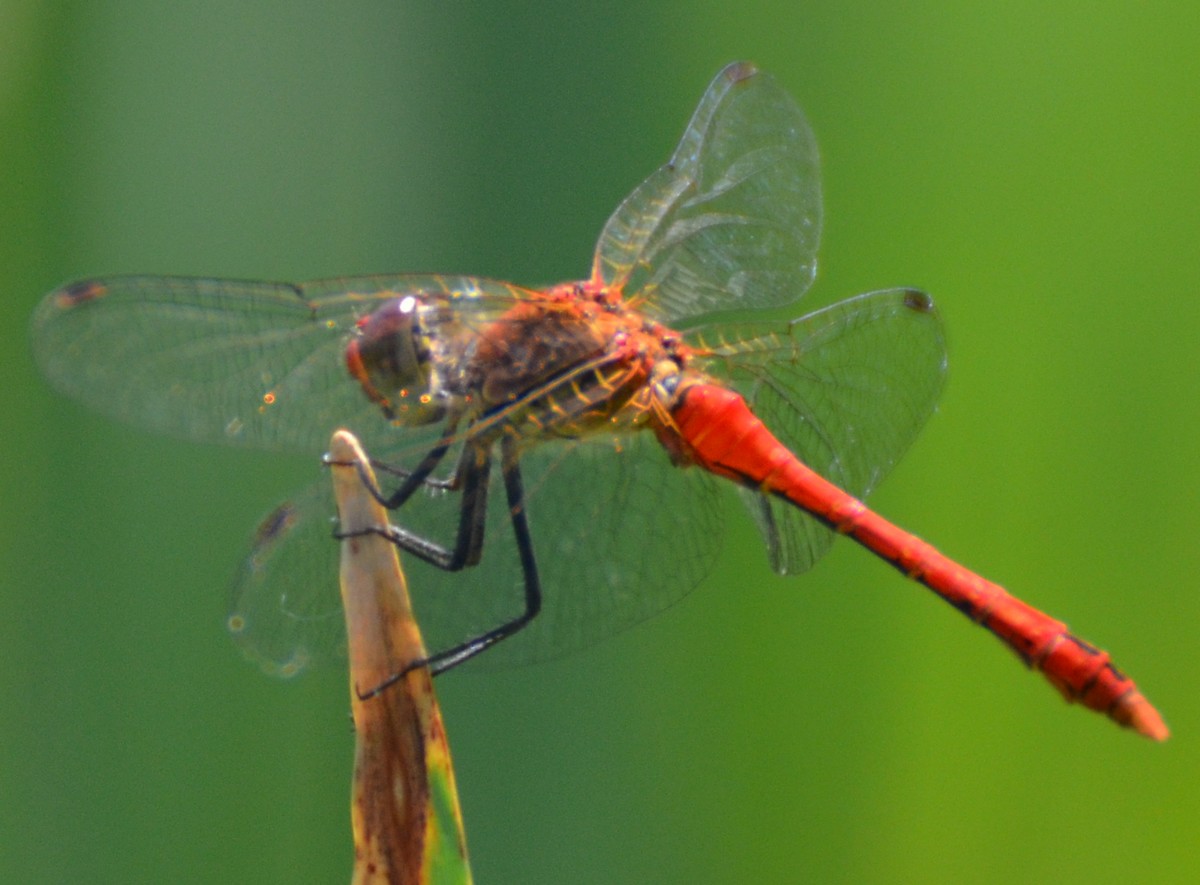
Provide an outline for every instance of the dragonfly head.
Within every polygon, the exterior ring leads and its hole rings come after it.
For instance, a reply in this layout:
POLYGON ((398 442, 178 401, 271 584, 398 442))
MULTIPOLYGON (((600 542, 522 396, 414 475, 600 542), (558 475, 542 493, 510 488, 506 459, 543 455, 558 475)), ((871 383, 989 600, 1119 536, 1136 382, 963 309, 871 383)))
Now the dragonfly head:
POLYGON ((445 412, 444 403, 434 389, 431 353, 427 336, 423 333, 419 319, 420 298, 411 294, 389 300, 372 313, 363 317, 357 322, 354 336, 347 345, 345 356, 348 371, 361 385, 365 394, 380 406, 389 419, 405 425, 421 425, 440 420, 445 412))

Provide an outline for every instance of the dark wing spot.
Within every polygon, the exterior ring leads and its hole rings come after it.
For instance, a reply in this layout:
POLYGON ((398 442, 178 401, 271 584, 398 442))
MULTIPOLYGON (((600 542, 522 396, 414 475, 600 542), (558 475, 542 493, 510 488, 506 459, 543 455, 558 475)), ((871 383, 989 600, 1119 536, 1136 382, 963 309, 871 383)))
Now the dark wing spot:
POLYGON ((103 297, 108 291, 104 284, 96 280, 83 280, 68 284, 58 291, 55 298, 57 306, 64 310, 71 309, 81 304, 103 297))
POLYGON ((934 309, 934 304, 931 296, 921 290, 910 289, 905 292, 904 299, 904 305, 908 308, 921 313, 931 313, 934 309))
POLYGON ((256 549, 265 545, 269 545, 293 526, 297 516, 297 509, 291 502, 286 502, 265 517, 254 533, 253 545, 256 549))

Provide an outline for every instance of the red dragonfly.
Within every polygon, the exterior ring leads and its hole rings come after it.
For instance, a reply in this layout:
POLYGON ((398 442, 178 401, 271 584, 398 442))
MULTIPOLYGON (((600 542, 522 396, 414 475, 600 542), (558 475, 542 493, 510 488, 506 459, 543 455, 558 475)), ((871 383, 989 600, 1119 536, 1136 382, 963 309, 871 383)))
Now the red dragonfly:
MULTIPOLYGON (((1157 740, 1169 735, 1160 715, 1102 650, 867 509, 861 500, 885 476, 934 408, 946 365, 941 326, 929 295, 906 288, 863 294, 789 322, 723 323, 731 312, 791 305, 812 283, 821 219, 817 150, 803 113, 774 80, 744 62, 722 70, 709 87, 673 156, 618 207, 601 233, 589 278, 538 290, 472 277, 409 275, 345 278, 298 285, 158 277, 117 277, 74 282, 46 297, 32 323, 41 370, 63 391, 112 416, 185 438, 318 452, 335 426, 348 426, 389 466, 395 488, 379 497, 400 512, 402 525, 379 528, 429 569, 409 569, 418 615, 435 654, 425 663, 440 672, 495 645, 489 660, 530 660, 586 645, 662 610, 694 587, 715 563, 722 526, 721 488, 739 493, 764 539, 770 564, 778 574, 802 573, 829 549, 835 533, 847 535, 931 590, 998 637, 1067 697, 1157 740), (483 543, 511 531, 512 544, 483 543)), ((268 670, 289 676, 344 642, 332 562, 328 494, 323 484, 268 516, 234 585, 229 627, 268 670)))

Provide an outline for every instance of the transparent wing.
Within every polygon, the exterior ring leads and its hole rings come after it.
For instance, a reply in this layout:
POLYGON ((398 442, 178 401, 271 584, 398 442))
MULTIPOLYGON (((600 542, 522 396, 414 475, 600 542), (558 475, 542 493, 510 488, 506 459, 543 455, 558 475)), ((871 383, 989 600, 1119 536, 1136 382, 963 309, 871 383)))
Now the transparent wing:
MULTIPOLYGON (((544 659, 595 643, 666 609, 691 591, 712 569, 724 538, 724 518, 717 481, 703 472, 677 469, 649 431, 616 437, 597 437, 562 445, 538 447, 521 460, 529 501, 528 515, 545 591, 544 611, 528 629, 485 656, 484 666, 544 659)), ((508 570, 513 599, 521 586, 509 527, 489 529, 506 533, 502 553, 512 561, 508 570)), ((498 496, 490 505, 507 524, 507 510, 498 496)), ((488 592, 488 581, 482 580, 478 592, 488 592)))
MULTIPOLYGON (((658 613, 685 595, 710 571, 721 546, 723 519, 714 479, 697 471, 682 471, 672 466, 652 435, 643 433, 613 438, 543 443, 521 458, 528 517, 544 593, 543 611, 528 628, 475 659, 484 669, 541 660, 587 646, 658 613)), ((287 677, 342 652, 345 643, 336 573, 337 544, 332 538, 332 491, 319 485, 273 512, 260 526, 251 551, 234 581, 229 624, 237 642, 270 673, 287 677)), ((453 574, 401 554, 416 615, 430 652, 448 648, 513 618, 523 610, 523 583, 498 464, 492 469, 482 561, 453 574)), ((405 527, 449 546, 453 540, 461 502, 457 493, 431 491, 414 496, 393 517, 405 527)))
POLYGON ((347 372, 343 352, 356 320, 384 300, 408 294, 433 295, 454 299, 458 308, 482 322, 499 315, 526 292, 508 284, 466 277, 402 275, 349 278, 293 284, 162 277, 115 277, 74 283, 46 296, 32 319, 33 350, 40 369, 58 389, 110 417, 164 433, 193 440, 315 453, 323 450, 334 427, 352 428, 368 447, 382 448, 397 432, 347 372))
POLYGON ((345 655, 347 640, 338 580, 339 542, 332 536, 337 524, 331 481, 314 485, 296 497, 280 505, 263 519, 252 540, 251 549, 232 581, 227 628, 244 653, 271 675, 286 678, 345 655))
POLYGON ((808 123, 790 96, 770 76, 745 63, 733 63, 718 74, 707 90, 671 160, 634 191, 611 216, 598 242, 593 277, 621 289, 627 297, 645 298, 647 312, 673 325, 710 312, 779 306, 798 299, 813 281, 821 222, 821 205, 817 148, 808 123))
MULTIPOLYGON (((740 390, 769 429, 808 466, 860 499, 873 491, 907 449, 935 407, 944 379, 946 356, 940 320, 928 295, 913 290, 895 289, 860 295, 807 315, 771 332, 727 325, 714 338, 697 329, 696 344, 711 348, 715 357, 708 369, 740 390)), ((830 548, 833 536, 829 529, 791 504, 744 489, 743 497, 764 537, 773 569, 782 574, 803 572, 830 548)))

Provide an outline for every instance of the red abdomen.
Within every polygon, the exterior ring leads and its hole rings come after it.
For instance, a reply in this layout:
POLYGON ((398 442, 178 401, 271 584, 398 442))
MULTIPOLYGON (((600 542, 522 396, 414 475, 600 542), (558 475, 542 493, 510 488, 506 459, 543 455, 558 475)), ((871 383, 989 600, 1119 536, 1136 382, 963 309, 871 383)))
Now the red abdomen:
POLYGON ((1108 654, 1073 635, 1062 623, 1010 595, 1007 591, 951 560, 926 543, 875 514, 860 501, 812 471, 775 438, 737 393, 714 384, 698 383, 686 388, 671 413, 679 439, 665 442, 676 457, 769 494, 778 495, 850 537, 931 590, 1003 641, 1030 667, 1041 671, 1069 702, 1078 702, 1152 739, 1163 740, 1170 734, 1157 710, 1143 696, 1132 681, 1113 665, 1108 654))

